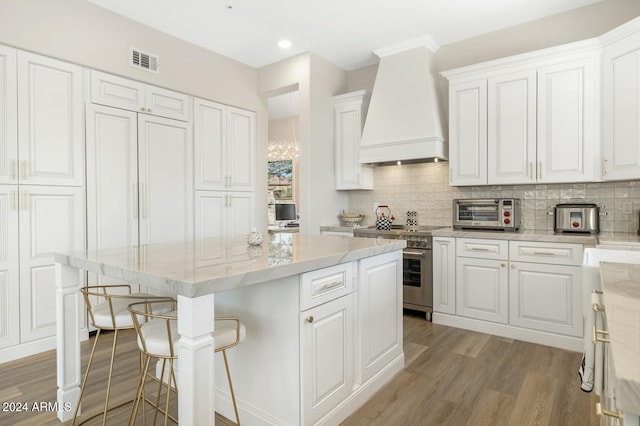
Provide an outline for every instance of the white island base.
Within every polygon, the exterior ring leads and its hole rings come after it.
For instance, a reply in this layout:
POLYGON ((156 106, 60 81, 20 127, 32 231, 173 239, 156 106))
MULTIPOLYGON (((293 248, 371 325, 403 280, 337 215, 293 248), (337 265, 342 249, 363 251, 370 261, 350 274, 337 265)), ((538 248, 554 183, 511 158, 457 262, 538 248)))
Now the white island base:
MULTIPOLYGON (((57 255, 58 361, 58 402, 61 407, 77 402, 80 381, 80 316, 78 268, 178 295, 179 358, 178 363, 179 421, 188 425, 214 424, 214 410, 233 420, 234 416, 222 359, 213 354, 213 321, 201 321, 214 316, 234 316, 240 318, 247 328, 245 341, 227 352, 242 425, 289 425, 338 424, 362 405, 404 366, 402 323, 402 252, 404 241, 298 235, 278 236, 258 249, 247 247, 244 241, 211 239, 189 243, 151 245, 141 247, 57 255)), ((69 411, 59 411, 58 419, 69 421, 69 411)))

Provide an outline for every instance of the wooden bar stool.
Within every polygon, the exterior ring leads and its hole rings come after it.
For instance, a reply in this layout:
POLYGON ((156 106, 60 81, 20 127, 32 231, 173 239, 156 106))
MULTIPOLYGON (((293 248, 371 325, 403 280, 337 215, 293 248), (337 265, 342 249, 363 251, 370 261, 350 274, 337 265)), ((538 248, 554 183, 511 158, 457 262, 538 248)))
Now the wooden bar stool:
MULTIPOLYGON (((161 314, 154 313, 154 305, 163 302, 159 300, 150 300, 143 302, 132 303, 129 308, 138 338, 138 346, 143 356, 143 366, 134 405, 129 420, 129 425, 133 425, 135 421, 141 400, 149 403, 155 407, 153 425, 157 418, 158 412, 162 412, 165 417, 165 426, 169 419, 177 423, 177 419, 169 414, 170 393, 172 389, 178 395, 175 366, 174 362, 177 358, 177 345, 180 337, 177 331, 177 311, 161 314), (155 405, 145 397, 144 387, 149 371, 149 364, 152 357, 163 361, 159 380, 150 374, 151 379, 160 381, 155 405), (160 397, 163 384, 166 384, 167 389, 164 409, 159 407, 160 397), (168 371, 166 366, 168 361, 168 371)), ((215 343, 215 352, 222 352, 237 424, 240 425, 237 404, 234 392, 227 358, 226 351, 242 342, 246 335, 246 328, 237 318, 221 317, 215 319, 214 339, 215 343)), ((146 424, 145 412, 143 407, 143 420, 146 424)), ((165 299, 170 301, 175 304, 175 299, 165 299)))
MULTIPOLYGON (((102 414, 103 418, 102 424, 105 425, 108 411, 122 406, 130 402, 130 400, 109 408, 109 402, 113 369, 117 343, 118 331, 135 328, 127 306, 134 302, 139 302, 157 298, 155 296, 144 293, 131 293, 131 286, 126 284, 90 286, 80 288, 89 316, 90 323, 97 331, 85 374, 82 382, 80 396, 74 412, 72 426, 76 424, 77 417, 80 405, 94 357, 95 351, 101 332, 109 330, 114 332, 104 408, 103 410, 82 421, 81 424, 102 414)), ((167 310, 168 306, 164 305, 163 309, 167 310)))

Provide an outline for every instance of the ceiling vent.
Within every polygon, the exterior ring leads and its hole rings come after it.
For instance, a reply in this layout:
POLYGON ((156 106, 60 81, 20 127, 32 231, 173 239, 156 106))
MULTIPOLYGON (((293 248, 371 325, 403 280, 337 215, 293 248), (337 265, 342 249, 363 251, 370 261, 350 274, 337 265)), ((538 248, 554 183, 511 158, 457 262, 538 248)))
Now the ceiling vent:
POLYGON ((132 47, 130 50, 130 63, 132 66, 156 73, 159 73, 159 58, 157 55, 153 55, 132 47))

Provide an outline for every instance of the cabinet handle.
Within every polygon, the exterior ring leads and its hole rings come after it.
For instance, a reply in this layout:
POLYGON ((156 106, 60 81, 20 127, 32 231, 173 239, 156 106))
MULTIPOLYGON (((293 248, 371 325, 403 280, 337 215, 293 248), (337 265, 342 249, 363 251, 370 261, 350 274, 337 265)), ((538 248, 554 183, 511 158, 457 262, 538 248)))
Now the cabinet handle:
POLYGON ((323 288, 327 289, 342 285, 344 283, 340 280, 339 280, 328 283, 323 286, 323 288))
POLYGON ((531 253, 535 255, 547 255, 554 256, 555 254, 554 252, 536 251, 535 251, 531 253))
POLYGON ((313 323, 314 319, 313 315, 308 317, 304 320, 308 323, 313 323))
POLYGON ((228 194, 227 195, 227 207, 232 207, 232 196, 228 194))
POLYGON ((141 191, 142 197, 141 195, 142 213, 142 218, 145 219, 147 218, 147 198, 146 200, 147 193, 146 184, 142 183, 144 184, 141 184, 141 191))
POLYGON ((27 170, 28 165, 26 160, 23 160, 22 163, 22 178, 25 179, 26 179, 28 175, 27 170))
POLYGON ((596 303, 593 303, 592 306, 593 311, 596 312, 604 312, 605 310, 604 306, 602 306, 596 303))
POLYGON ((132 190, 133 206, 134 204, 133 211, 133 218, 136 219, 138 218, 139 198, 138 184, 134 183, 132 185, 132 190))
POLYGON ((602 162, 602 174, 604 177, 607 173, 607 161, 609 160, 603 159, 602 162))
POLYGON ((470 247, 469 249, 472 251, 480 251, 487 252, 491 250, 489 248, 475 247, 470 247))
POLYGON ((538 175, 538 179, 542 179, 542 161, 539 162, 538 175))
POLYGON ((596 415, 602 418, 605 416, 612 417, 620 419, 622 417, 621 413, 618 412, 614 412, 603 408, 600 402, 599 402, 597 403, 596 404, 596 415))
POLYGON ((606 339, 601 337, 598 337, 598 334, 606 335, 610 335, 607 331, 603 330, 598 330, 594 325, 592 329, 593 331, 592 337, 592 341, 595 345, 598 342, 606 343, 610 343, 610 339, 606 339))
POLYGON ((11 162, 11 180, 15 180, 17 177, 17 161, 16 159, 12 159, 11 162))
POLYGON ((533 163, 532 160, 529 164, 529 178, 532 179, 533 179, 533 173, 532 166, 533 168, 533 163))
POLYGON ((23 193, 23 209, 26 210, 28 209, 28 204, 27 197, 28 199, 28 194, 27 190, 24 190, 23 193))
POLYGON ((11 210, 16 210, 17 208, 17 191, 13 190, 15 191, 12 191, 11 202, 11 210))

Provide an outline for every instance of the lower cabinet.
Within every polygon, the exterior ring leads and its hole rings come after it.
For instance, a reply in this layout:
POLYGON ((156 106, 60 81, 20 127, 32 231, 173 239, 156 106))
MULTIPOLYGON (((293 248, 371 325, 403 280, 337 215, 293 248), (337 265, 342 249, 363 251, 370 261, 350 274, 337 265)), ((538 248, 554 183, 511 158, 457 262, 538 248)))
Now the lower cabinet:
POLYGON ((508 313, 508 273, 506 260, 498 260, 475 258, 460 258, 456 260, 456 307, 458 315, 484 320, 507 324, 509 318, 508 313))
POLYGON ((353 292, 337 299, 300 313, 301 343, 303 348, 301 360, 302 394, 302 408, 305 424, 313 424, 352 392, 354 383, 355 372, 354 357, 355 349, 353 292))
POLYGON ((434 237, 433 246, 434 272, 434 322, 517 338, 574 350, 581 350, 583 333, 582 318, 581 268, 583 245, 566 243, 470 238, 454 238, 434 237))

